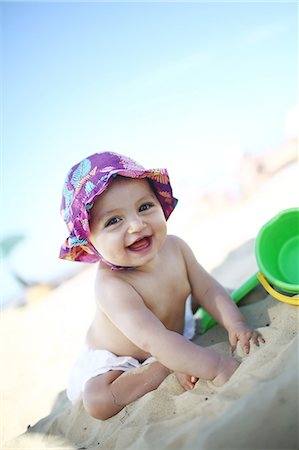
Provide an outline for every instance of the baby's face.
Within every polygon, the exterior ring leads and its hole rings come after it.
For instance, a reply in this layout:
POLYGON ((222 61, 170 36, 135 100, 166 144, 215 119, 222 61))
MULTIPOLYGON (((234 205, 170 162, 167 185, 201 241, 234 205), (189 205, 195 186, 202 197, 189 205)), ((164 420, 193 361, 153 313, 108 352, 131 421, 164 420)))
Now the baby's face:
POLYGON ((108 188, 95 202, 90 211, 90 240, 93 245, 106 261, 119 266, 131 266, 138 267, 147 265, 156 257, 165 240, 167 231, 166 222, 162 208, 154 193, 146 179, 133 179, 122 177, 117 177, 108 188))

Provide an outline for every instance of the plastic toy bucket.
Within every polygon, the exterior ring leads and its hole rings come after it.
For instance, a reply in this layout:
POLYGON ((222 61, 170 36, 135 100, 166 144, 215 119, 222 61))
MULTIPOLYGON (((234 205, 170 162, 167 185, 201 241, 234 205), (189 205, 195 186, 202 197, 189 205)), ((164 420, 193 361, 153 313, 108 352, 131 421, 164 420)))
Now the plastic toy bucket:
POLYGON ((299 208, 293 208, 281 212, 262 227, 257 237, 255 245, 255 253, 257 262, 260 272, 257 277, 261 283, 268 292, 280 301, 298 305, 299 299, 294 298, 281 294, 281 292, 292 294, 299 294, 299 208), (274 289, 269 285, 274 285, 274 289))
MULTIPOLYGON (((299 298, 293 296, 299 293, 299 208, 293 208, 282 211, 278 214, 261 228, 255 242, 255 254, 259 272, 255 274, 231 294, 233 300, 236 304, 246 295, 257 286, 260 282, 268 293, 278 300, 295 306, 299 306, 299 298)), ((201 320, 201 332, 204 333, 217 322, 204 310, 201 307, 196 314, 201 320)))

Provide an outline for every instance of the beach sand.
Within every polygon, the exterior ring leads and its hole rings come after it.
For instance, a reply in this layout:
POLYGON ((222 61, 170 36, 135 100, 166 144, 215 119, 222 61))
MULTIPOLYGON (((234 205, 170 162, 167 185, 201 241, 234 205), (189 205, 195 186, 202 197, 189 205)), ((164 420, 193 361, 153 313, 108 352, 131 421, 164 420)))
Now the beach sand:
MULTIPOLYGON (((225 386, 216 388, 212 383, 199 381, 193 391, 184 392, 172 374, 159 387, 127 407, 117 415, 105 422, 94 420, 84 412, 81 401, 73 407, 66 398, 65 389, 70 368, 81 347, 85 332, 93 313, 93 282, 95 267, 91 267, 66 282, 39 302, 2 312, 1 325, 1 362, 6 361, 1 371, 2 399, 2 448, 45 449, 153 449, 298 449, 298 308, 278 301, 264 294, 258 289, 252 293, 250 302, 241 307, 250 324, 260 330, 267 342, 259 347, 253 347, 247 356, 237 347, 237 356, 243 363, 225 386)), ((213 273, 226 287, 236 288, 256 270, 253 248, 253 240, 261 225, 282 209, 296 205, 293 184, 295 169, 291 167, 270 180, 239 212, 235 210, 222 217, 225 240, 207 233, 202 239, 194 232, 195 251, 199 259, 201 254, 209 253, 206 266, 210 268, 217 266, 213 273), (219 251, 214 256, 208 250, 214 242, 219 251)), ((194 340, 197 344, 210 347, 226 354, 230 352, 226 331, 216 326, 203 335, 197 334, 194 340)), ((213 228, 216 218, 209 224, 213 228)))
MULTIPOLYGON (((269 297, 261 301, 241 307, 250 325, 257 327, 262 333, 267 342, 259 347, 254 347, 248 356, 237 348, 237 355, 243 362, 226 385, 217 388, 210 382, 199 381, 193 391, 185 392, 178 383, 174 375, 170 375, 157 389, 127 407, 116 416, 104 422, 90 418, 85 412, 80 401, 72 407, 63 392, 58 397, 51 414, 29 429, 25 435, 6 444, 4 448, 33 448, 107 449, 203 449, 298 449, 298 312, 297 307, 284 304, 269 297)), ((216 326, 204 335, 195 337, 195 343, 215 349, 227 355, 230 351, 227 341, 227 335, 221 327, 216 326)))

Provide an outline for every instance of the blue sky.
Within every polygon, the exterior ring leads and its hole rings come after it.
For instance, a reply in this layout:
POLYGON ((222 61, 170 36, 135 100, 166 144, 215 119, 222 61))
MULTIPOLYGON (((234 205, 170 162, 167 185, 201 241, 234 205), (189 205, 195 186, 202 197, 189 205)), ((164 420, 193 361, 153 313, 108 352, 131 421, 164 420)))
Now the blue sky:
POLYGON ((142 2, 44 3, 1 3, 2 31, 2 133, 2 172, 3 178, 2 235, 18 232, 28 234, 27 245, 20 245, 13 264, 20 270, 37 273, 58 267, 56 259, 61 240, 67 236, 59 214, 60 194, 65 175, 71 166, 86 156, 98 151, 111 150, 126 154, 148 167, 168 167, 173 180, 175 194, 183 200, 188 187, 198 189, 229 171, 243 152, 262 153, 285 140, 285 119, 287 111, 297 103, 297 4, 293 2, 244 3, 208 2, 146 3, 142 2))

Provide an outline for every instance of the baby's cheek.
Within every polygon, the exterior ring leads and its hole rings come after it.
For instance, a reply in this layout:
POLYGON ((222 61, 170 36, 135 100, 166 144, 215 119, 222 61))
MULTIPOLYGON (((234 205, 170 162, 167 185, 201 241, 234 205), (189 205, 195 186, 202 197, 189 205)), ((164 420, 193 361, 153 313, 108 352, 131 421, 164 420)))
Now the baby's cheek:
POLYGON ((161 239, 165 240, 167 233, 167 224, 165 220, 161 220, 158 227, 159 233, 161 235, 161 239))

